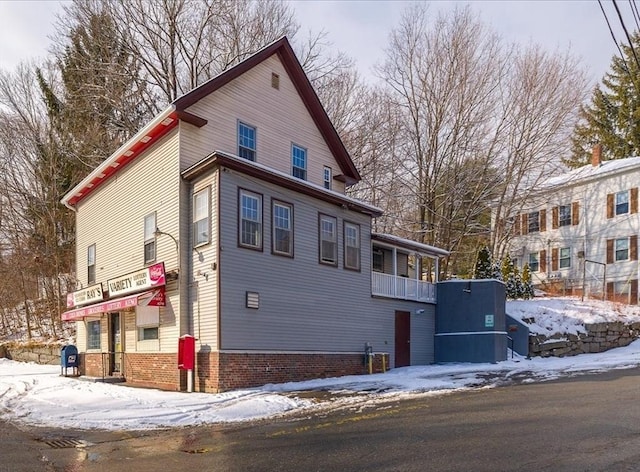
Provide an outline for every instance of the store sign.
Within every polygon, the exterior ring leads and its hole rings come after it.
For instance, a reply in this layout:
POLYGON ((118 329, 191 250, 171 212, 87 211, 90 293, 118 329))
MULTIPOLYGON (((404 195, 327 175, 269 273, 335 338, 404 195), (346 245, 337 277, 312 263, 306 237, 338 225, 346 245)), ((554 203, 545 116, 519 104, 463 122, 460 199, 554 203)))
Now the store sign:
POLYGON ((164 263, 158 263, 138 271, 127 274, 107 281, 109 293, 109 297, 119 296, 165 285, 166 281, 165 278, 164 263))
POLYGON ((103 293, 102 284, 97 284, 72 292, 67 294, 67 308, 72 308, 78 306, 85 305, 85 304, 98 302, 103 300, 103 293))

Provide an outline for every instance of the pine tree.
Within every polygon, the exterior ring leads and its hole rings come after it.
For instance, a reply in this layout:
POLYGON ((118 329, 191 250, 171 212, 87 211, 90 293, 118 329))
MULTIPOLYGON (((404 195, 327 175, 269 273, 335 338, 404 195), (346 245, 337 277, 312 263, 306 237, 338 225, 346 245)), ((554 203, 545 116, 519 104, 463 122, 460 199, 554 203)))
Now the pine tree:
MULTIPOLYGON (((594 89, 590 104, 582 107, 581 114, 581 121, 575 126, 572 138, 572 154, 570 158, 564 159, 564 163, 571 167, 579 167, 590 162, 593 145, 599 142, 603 147, 603 159, 618 159, 640 155, 640 66, 630 47, 622 45, 623 58, 615 56, 611 60, 610 71, 605 74, 601 84, 594 89)), ((640 35, 636 32, 632 37, 632 42, 636 51, 640 50, 640 35)))
POLYGON ((487 246, 479 251, 475 268, 474 277, 476 279, 489 279, 493 277, 492 271, 492 267, 491 254, 487 246))
POLYGON ((523 292, 523 299, 532 299, 534 296, 534 292, 529 264, 525 264, 523 268, 522 276, 523 292))

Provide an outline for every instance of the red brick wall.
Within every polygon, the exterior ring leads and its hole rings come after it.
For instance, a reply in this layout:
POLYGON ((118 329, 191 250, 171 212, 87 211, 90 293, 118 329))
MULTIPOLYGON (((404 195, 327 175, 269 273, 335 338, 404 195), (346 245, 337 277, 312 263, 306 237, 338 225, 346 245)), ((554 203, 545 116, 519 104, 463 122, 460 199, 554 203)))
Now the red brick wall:
MULTIPOLYGON (((203 390, 211 392, 258 386, 270 383, 278 383, 348 375, 355 375, 368 373, 368 366, 364 362, 364 355, 358 354, 272 354, 250 353, 211 353, 211 356, 218 356, 217 371, 211 371, 210 379, 218 378, 217 387, 213 381, 205 385, 211 389, 203 390)), ((382 372, 382 356, 378 355, 374 358, 373 372, 382 372)), ((385 364, 388 369, 388 357, 385 357, 385 364)), ((216 362, 212 360, 211 365, 215 366, 216 362)))
MULTIPOLYGON (((194 381, 194 391, 214 393, 241 388, 253 387, 271 383, 278 383, 348 375, 368 374, 368 364, 364 364, 364 354, 279 354, 206 352, 197 354, 197 363, 194 381)), ((186 390, 186 373, 177 368, 176 354, 140 353, 125 353, 124 372, 126 382, 135 385, 170 390, 186 390)), ((101 354, 82 353, 80 361, 80 371, 82 375, 99 377, 103 375, 101 354)), ((383 372, 383 358, 379 354, 374 357, 373 372, 383 372)), ((389 369, 389 355, 385 355, 384 368, 389 369)))

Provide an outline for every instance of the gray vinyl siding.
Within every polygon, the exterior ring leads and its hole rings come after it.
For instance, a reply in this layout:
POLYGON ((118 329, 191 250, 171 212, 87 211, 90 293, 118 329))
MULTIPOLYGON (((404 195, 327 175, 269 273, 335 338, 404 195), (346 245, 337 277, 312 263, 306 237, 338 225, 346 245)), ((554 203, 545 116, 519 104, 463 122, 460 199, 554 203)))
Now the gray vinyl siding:
POLYGON ((426 314, 412 321, 412 362, 428 363, 433 361, 433 328, 434 311, 430 305, 396 300, 371 298, 371 260, 370 217, 253 179, 234 172, 221 172, 220 177, 220 240, 221 248, 219 265, 221 350, 294 352, 363 352, 365 343, 372 342, 375 352, 390 352, 393 366, 395 318, 395 310, 414 311, 419 308, 425 309, 426 314), (256 251, 238 246, 238 187, 263 195, 263 251, 256 251), (271 197, 293 204, 294 210, 294 259, 271 254, 271 197), (318 213, 336 217, 338 222, 338 267, 318 263, 318 213), (361 272, 344 270, 343 224, 345 220, 359 224, 361 231, 361 272), (246 291, 259 292, 260 309, 246 308, 246 291))

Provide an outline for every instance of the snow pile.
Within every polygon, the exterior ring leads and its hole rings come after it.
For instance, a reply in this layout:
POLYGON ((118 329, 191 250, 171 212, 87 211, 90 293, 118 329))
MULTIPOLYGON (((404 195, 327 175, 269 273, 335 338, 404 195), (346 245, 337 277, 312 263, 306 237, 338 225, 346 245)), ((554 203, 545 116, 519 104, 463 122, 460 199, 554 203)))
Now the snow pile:
POLYGON ((515 318, 521 320, 528 325, 531 334, 551 335, 555 333, 572 334, 587 333, 583 324, 588 324, 619 321, 628 324, 640 321, 640 307, 610 302, 594 300, 586 300, 582 301, 578 298, 570 297, 562 297, 560 298, 536 298, 532 300, 518 300, 508 301, 506 305, 506 313, 515 318))
MULTIPOLYGON (((211 423, 245 421, 322 408, 360 408, 393 399, 440 394, 469 388, 486 388, 511 382, 533 382, 586 373, 640 367, 640 339, 626 347, 595 354, 587 354, 563 358, 539 358, 527 359, 519 357, 495 364, 477 364, 465 363, 398 368, 383 374, 352 376, 280 384, 216 394, 170 392, 83 381, 79 379, 60 377, 60 366, 29 364, 0 359, 0 418, 32 425, 75 429, 132 430, 175 427, 211 423)), ((571 298, 553 299, 508 302, 507 311, 513 316, 536 319, 535 328, 545 332, 567 330, 579 331, 581 322, 626 321, 640 320, 639 308, 592 301, 581 302, 571 298)))

